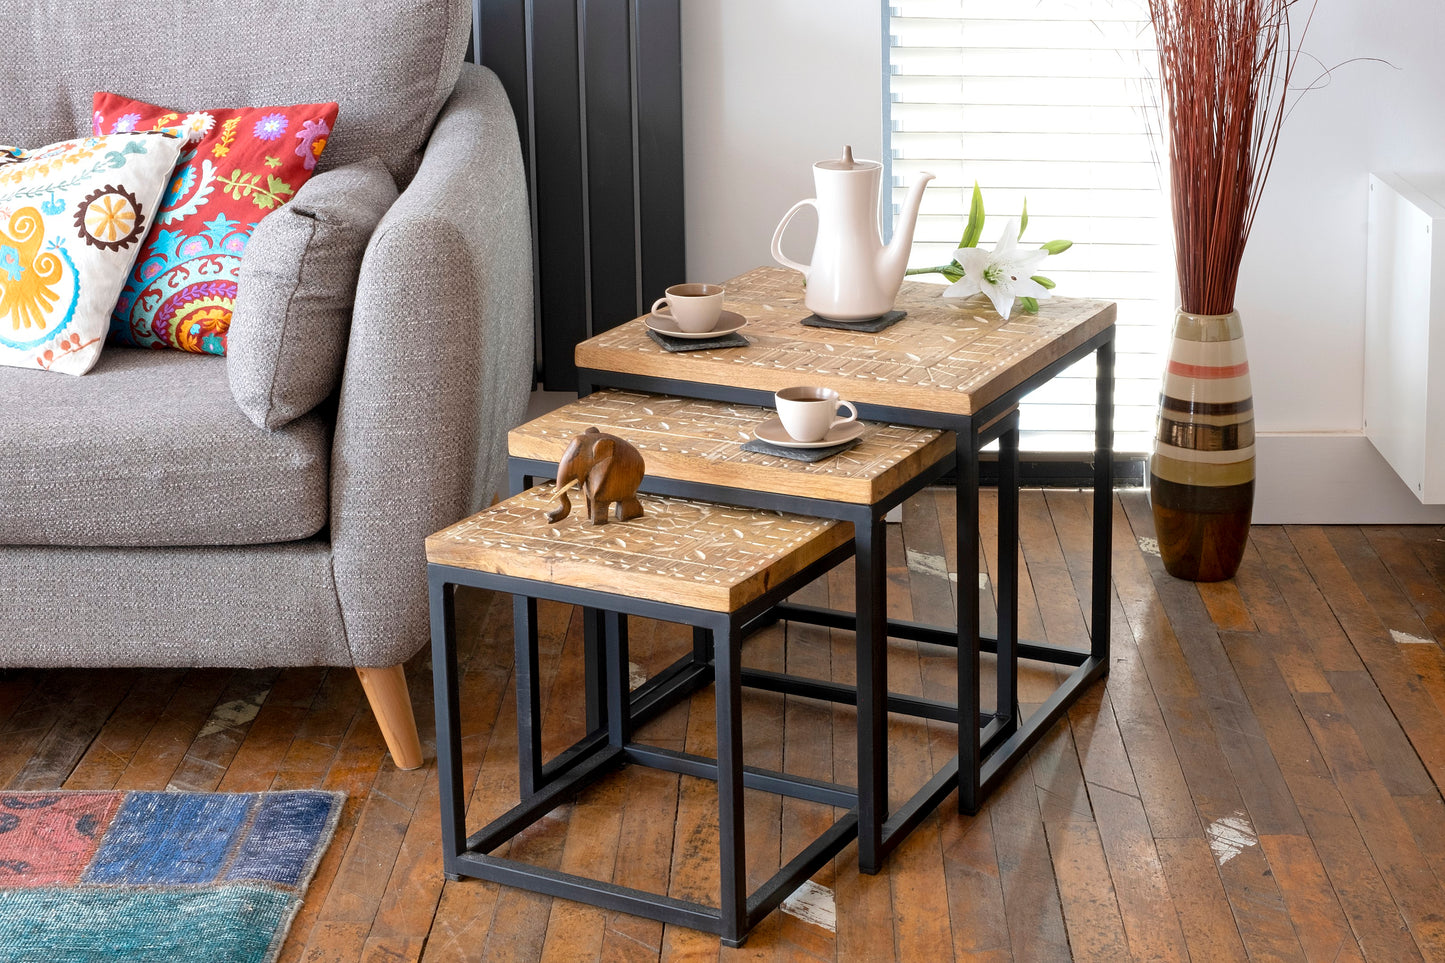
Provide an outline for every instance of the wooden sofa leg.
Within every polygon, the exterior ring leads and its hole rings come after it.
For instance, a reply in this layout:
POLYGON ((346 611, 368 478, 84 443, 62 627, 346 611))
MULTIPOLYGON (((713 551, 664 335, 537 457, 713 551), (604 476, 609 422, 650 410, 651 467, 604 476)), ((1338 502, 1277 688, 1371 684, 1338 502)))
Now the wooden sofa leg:
POLYGON ((402 770, 416 769, 422 765, 423 759, 412 704, 410 699, 403 664, 386 667, 356 667, 357 672, 395 765, 402 770))

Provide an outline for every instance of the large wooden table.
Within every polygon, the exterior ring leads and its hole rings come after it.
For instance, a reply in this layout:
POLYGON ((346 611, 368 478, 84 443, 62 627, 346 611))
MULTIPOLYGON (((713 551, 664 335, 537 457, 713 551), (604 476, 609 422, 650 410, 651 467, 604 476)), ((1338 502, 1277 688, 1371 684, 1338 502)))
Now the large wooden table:
POLYGON ((976 416, 989 408, 998 413, 1017 402, 1021 387, 1046 371, 1052 372, 1095 349, 1088 346, 1112 330, 1116 310, 1112 302, 1058 298, 1042 302, 1037 316, 1018 311, 1005 323, 985 299, 942 300, 939 285, 905 281, 894 306, 909 313, 903 321, 876 334, 801 325, 800 321, 811 313, 803 304, 801 277, 791 270, 764 267, 726 281, 726 309, 746 316, 748 348, 670 354, 652 341, 640 318, 583 341, 575 350, 576 363, 615 384, 614 375, 686 382, 698 396, 707 388, 737 388, 770 394, 782 387, 801 384, 829 386, 854 403, 947 416, 976 416))
MULTIPOLYGON (((995 575, 999 616, 997 638, 980 637, 978 597, 960 590, 957 626, 936 627, 886 620, 882 517, 855 524, 858 578, 856 615, 782 605, 780 616, 838 627, 857 627, 861 639, 903 638, 958 647, 959 757, 882 827, 883 840, 859 841, 881 858, 889 838, 899 838, 957 783, 960 811, 974 813, 1010 767, 1108 666, 1114 329, 1115 306, 1109 302, 1058 298, 1044 301, 1036 316, 1018 311, 1006 322, 982 299, 943 301, 939 286, 906 281, 895 306, 909 312, 903 321, 877 334, 806 326, 801 276, 781 268, 759 268, 728 281, 725 307, 746 316, 749 347, 668 354, 651 340, 640 318, 583 341, 576 349, 580 395, 607 387, 770 407, 775 390, 799 384, 830 386, 858 406, 861 419, 954 432, 960 587, 977 585, 979 453, 984 444, 999 439, 999 570, 995 575), (1024 395, 1090 354, 1097 355, 1091 644, 1088 652, 1017 640, 1017 404, 1024 395), (1019 720, 1016 663, 1020 656, 1076 667, 1050 699, 1027 720, 1019 720), (980 711, 980 652, 998 652, 996 705, 980 711)), ((692 485, 675 489, 682 494, 811 514, 827 510, 818 500, 721 486, 692 485)), ((859 712, 873 716, 866 732, 885 732, 888 699, 862 699, 862 681, 887 694, 883 643, 859 655, 859 712)), ((861 753, 886 752, 886 746, 860 746, 861 753)))

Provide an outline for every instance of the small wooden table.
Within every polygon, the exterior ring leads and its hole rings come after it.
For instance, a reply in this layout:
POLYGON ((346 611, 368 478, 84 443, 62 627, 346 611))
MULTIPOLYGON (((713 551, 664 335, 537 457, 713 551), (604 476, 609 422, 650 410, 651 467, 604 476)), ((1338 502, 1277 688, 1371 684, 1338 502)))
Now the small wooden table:
MULTIPOLYGON (((897 637, 958 647, 958 718, 989 720, 978 727, 960 724, 958 759, 883 828, 892 837, 953 784, 955 766, 961 812, 974 813, 1008 770, 1087 687, 1108 670, 1112 506, 1112 433, 1115 306, 1110 302, 1057 298, 1043 301, 1037 315, 1018 312, 1005 322, 980 298, 960 303, 941 300, 939 286, 905 281, 895 306, 909 312, 903 321, 877 334, 805 326, 801 276, 781 268, 759 268, 728 281, 726 308, 747 316, 750 347, 668 354, 651 340, 640 318, 577 345, 580 395, 605 387, 770 407, 775 390, 798 384, 832 387, 858 407, 861 419, 952 431, 956 447, 959 586, 977 585, 979 450, 993 436, 1000 440, 1000 570, 997 574, 999 625, 997 638, 980 638, 977 596, 960 590, 958 625, 944 629, 886 620, 882 606, 882 552, 858 552, 857 617, 784 605, 778 611, 785 617, 838 627, 868 623, 870 638, 897 637), (1090 651, 1017 641, 1016 536, 1017 502, 1001 493, 1016 492, 1018 448, 1016 424, 998 426, 1025 395, 1092 353, 1097 357, 1090 651), (1051 698, 1028 721, 1019 721, 1016 662, 1020 656, 1076 667, 1051 698), (978 691, 980 651, 998 652, 997 697, 992 712, 981 713, 978 691)), ((886 665, 880 644, 872 655, 873 686, 886 693, 886 665)), ((887 708, 885 699, 859 709, 873 715, 868 731, 883 732, 887 708)), ((805 498, 766 503, 806 514, 805 498)), ((737 489, 719 487, 701 497, 737 498, 737 489)))
POLYGON ((838 521, 642 494, 643 517, 593 527, 578 513, 552 524, 544 517, 553 504, 550 486, 515 495, 426 539, 432 622, 444 871, 453 878, 471 876, 717 933, 726 945, 739 946, 751 928, 850 843, 857 834, 857 793, 852 788, 743 765, 740 655, 744 626, 851 555, 851 526, 838 521), (628 762, 716 781, 718 790, 719 902, 717 907, 548 868, 491 853, 601 775, 628 762), (470 585, 514 594, 520 803, 468 838, 466 833, 453 596, 455 585, 470 585), (630 695, 625 614, 690 624, 716 642, 709 669, 716 681, 716 759, 637 742, 632 731, 646 716, 630 695), (606 724, 545 764, 542 757, 535 603, 540 598, 581 605, 607 618, 605 665, 606 724), (748 891, 744 826, 744 787, 835 806, 848 811, 750 895, 748 891))

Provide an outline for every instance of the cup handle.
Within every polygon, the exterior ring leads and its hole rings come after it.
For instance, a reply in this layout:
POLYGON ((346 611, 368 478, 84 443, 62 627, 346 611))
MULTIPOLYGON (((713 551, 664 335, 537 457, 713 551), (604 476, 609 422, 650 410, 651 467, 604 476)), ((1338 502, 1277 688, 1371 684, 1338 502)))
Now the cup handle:
POLYGON ((845 417, 835 418, 830 427, 833 428, 856 421, 858 417, 856 409, 852 403, 846 400, 840 399, 837 405, 848 408, 849 414, 845 417))
POLYGON ((659 306, 669 306, 666 297, 655 300, 649 313, 669 318, 671 317, 670 309, 665 315, 659 310, 659 306))

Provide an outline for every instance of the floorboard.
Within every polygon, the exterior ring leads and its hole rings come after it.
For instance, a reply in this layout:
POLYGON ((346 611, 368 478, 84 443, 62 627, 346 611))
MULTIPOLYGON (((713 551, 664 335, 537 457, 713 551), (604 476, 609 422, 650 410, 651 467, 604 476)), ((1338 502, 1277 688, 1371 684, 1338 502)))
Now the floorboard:
MULTIPOLYGON (((0 670, 0 789, 252 790, 319 787, 349 794, 338 827, 280 957, 283 963, 374 961, 938 960, 1037 961, 1445 961, 1445 798, 1445 529, 1431 526, 1256 526, 1235 580, 1207 585, 1176 581, 1162 570, 1145 495, 1126 491, 1115 500, 1110 673, 1054 725, 975 817, 961 816, 951 795, 872 877, 859 875, 853 846, 814 876, 805 899, 770 916, 737 951, 694 931, 474 881, 442 878, 428 651, 408 665, 427 765, 410 773, 395 769, 351 669, 0 670)), ((630 766, 589 787, 502 849, 518 859, 717 904, 716 799, 710 782, 630 766)), ((464 785, 471 831, 516 803, 518 782, 510 599, 463 589, 457 599, 464 785)), ((1021 636, 1079 648, 1088 646, 1092 500, 1087 491, 1024 492, 1018 567, 1021 636)), ((998 560, 993 492, 983 492, 978 585, 958 583, 953 498, 933 489, 917 495, 887 532, 889 616, 943 624, 953 619, 960 590, 978 594, 984 631, 994 630, 998 560)), ((852 709, 751 691, 743 699, 746 761, 812 778, 852 782, 857 768, 852 709)), ((581 616, 569 607, 544 603, 539 610, 539 675, 546 753, 559 751, 582 733, 581 616)), ((754 887, 841 815, 829 807, 747 791, 748 880, 754 887)), ((779 623, 746 641, 744 664, 851 683, 856 642, 850 632, 779 623)), ((900 802, 957 751, 953 726, 890 717, 890 798, 900 802)), ((956 679, 949 651, 894 640, 887 658, 893 691, 952 699, 956 679)), ((712 692, 704 690, 641 728, 640 741, 710 755, 715 747, 712 692)), ((630 673, 639 680, 660 670, 692 645, 686 627, 631 619, 630 673)), ((846 564, 797 594, 798 601, 849 609, 855 600, 852 567, 846 564)), ((1018 680, 1025 717, 1063 676, 1055 667, 1026 662, 1018 680)), ((993 658, 983 657, 983 704, 994 704, 993 658)))

